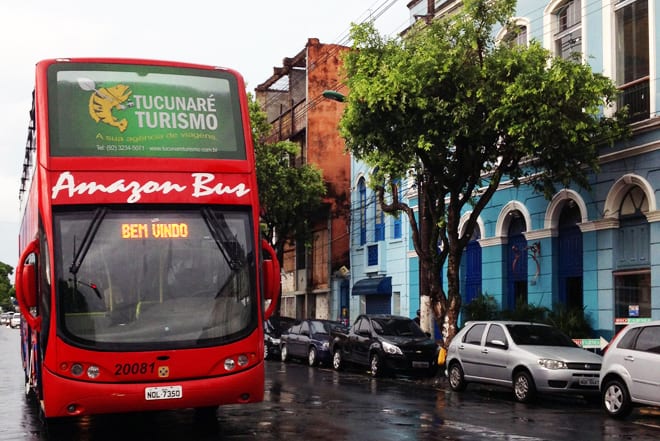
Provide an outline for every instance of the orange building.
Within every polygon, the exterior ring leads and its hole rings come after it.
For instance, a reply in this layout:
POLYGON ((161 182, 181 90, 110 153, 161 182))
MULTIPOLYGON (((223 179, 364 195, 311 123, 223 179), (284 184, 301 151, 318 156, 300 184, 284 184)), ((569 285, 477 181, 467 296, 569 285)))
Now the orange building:
POLYGON ((257 100, 266 114, 273 129, 267 143, 288 140, 300 145, 300 153, 294 165, 313 164, 322 171, 327 190, 322 209, 313 221, 313 236, 311 247, 306 249, 303 243, 285 249, 283 266, 281 315, 303 318, 340 319, 343 311, 347 315, 349 286, 348 277, 350 237, 349 233, 350 211, 350 155, 345 152, 345 145, 337 129, 343 107, 336 102, 325 99, 322 94, 325 89, 342 90, 339 81, 340 54, 349 48, 340 45, 320 43, 318 39, 311 38, 300 52, 291 58, 284 58, 283 66, 274 68, 273 75, 255 89, 257 100))

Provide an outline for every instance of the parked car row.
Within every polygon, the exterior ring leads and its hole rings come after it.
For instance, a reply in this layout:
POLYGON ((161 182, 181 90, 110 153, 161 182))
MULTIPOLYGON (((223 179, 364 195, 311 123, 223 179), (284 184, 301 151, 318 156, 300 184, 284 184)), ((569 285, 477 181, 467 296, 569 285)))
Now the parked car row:
POLYGON ((538 393, 564 393, 581 395, 590 400, 599 400, 606 412, 614 417, 623 417, 629 414, 634 405, 660 405, 660 321, 628 326, 616 336, 605 351, 604 357, 577 346, 570 338, 551 326, 538 323, 507 321, 474 321, 466 324, 457 334, 448 347, 446 361, 446 371, 452 391, 463 391, 469 383, 484 383, 511 388, 515 399, 520 402, 528 402, 534 399, 538 393))
MULTIPOLYGON (((531 322, 494 320, 468 322, 456 335, 447 348, 445 370, 451 389, 460 393, 471 383, 488 384, 510 388, 516 401, 525 403, 532 401, 540 394, 558 393, 580 395, 590 401, 599 401, 606 412, 617 419, 627 416, 635 406, 660 406, 660 320, 630 325, 619 332, 606 348, 603 356, 580 347, 570 338, 552 326, 531 322)), ((310 366, 326 364, 339 371, 349 364, 366 368, 372 376, 394 374, 432 376, 436 374, 439 346, 410 318, 392 315, 361 314, 350 328, 340 322, 314 319, 300 320, 287 317, 275 317, 268 320, 265 327, 265 358, 279 357, 284 363, 293 359, 304 360, 310 366)))
POLYGON ((282 333, 288 329, 291 326, 299 322, 297 319, 283 316, 273 316, 264 322, 264 359, 270 359, 279 358, 280 354, 280 340, 282 333))
POLYGON ((14 313, 12 312, 2 312, 0 315, 0 325, 8 326, 10 322, 10 320, 14 313))
POLYGON ((337 321, 313 319, 299 320, 286 317, 275 317, 268 320, 265 325, 264 358, 275 358, 278 354, 281 361, 286 362, 293 359, 304 360, 309 366, 330 365, 336 370, 340 370, 349 365, 366 368, 372 376, 392 374, 423 376, 432 376, 436 374, 439 345, 420 329, 416 322, 406 317, 391 315, 364 314, 359 316, 350 328, 337 321))
POLYGON ((3 312, 0 316, 0 325, 10 326, 12 328, 16 328, 20 327, 21 322, 21 318, 20 313, 16 312, 3 312))

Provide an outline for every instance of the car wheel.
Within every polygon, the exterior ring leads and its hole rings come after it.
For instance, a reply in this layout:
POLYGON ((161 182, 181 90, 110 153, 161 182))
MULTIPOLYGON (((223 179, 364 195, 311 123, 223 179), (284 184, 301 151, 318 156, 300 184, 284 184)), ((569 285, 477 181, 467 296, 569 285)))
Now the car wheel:
POLYGON ((523 403, 527 403, 533 400, 535 396, 536 392, 535 385, 533 379, 530 374, 526 371, 520 371, 515 374, 514 379, 513 385, 514 389, 514 396, 517 401, 523 403))
POLYGON ((335 349, 333 353, 333 358, 332 360, 333 368, 338 371, 342 369, 343 367, 343 361, 341 353, 341 349, 335 349))
POLYGON ((452 390, 457 391, 463 391, 467 387, 467 383, 464 378, 464 373, 459 363, 455 362, 449 366, 448 374, 449 384, 452 390))
POLYGON ((611 416, 617 418, 623 418, 631 413, 632 407, 629 393, 624 383, 618 379, 608 380, 605 385, 602 396, 602 405, 606 412, 611 416))
POLYGON ((308 362, 309 366, 313 367, 317 365, 318 363, 317 351, 315 347, 313 347, 313 346, 309 348, 308 357, 308 362))
POLYGON ((282 345, 280 349, 281 361, 283 362, 287 362, 289 359, 288 349, 286 345, 282 345))

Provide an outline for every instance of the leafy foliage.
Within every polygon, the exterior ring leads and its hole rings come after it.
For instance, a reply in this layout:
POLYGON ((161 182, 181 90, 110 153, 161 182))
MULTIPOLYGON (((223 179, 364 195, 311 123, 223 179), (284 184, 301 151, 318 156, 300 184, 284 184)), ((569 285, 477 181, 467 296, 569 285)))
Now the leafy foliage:
POLYGON ((569 308, 561 304, 555 304, 552 309, 525 303, 518 303, 515 309, 511 311, 501 311, 494 297, 488 294, 480 295, 470 302, 463 306, 463 317, 465 322, 472 320, 511 320, 536 322, 548 324, 553 326, 572 338, 583 338, 593 336, 593 331, 588 318, 585 314, 583 309, 577 308, 569 308))
POLYGON ((496 26, 508 26, 515 9, 515 0, 465 0, 461 12, 425 24, 421 21, 402 37, 384 38, 368 23, 354 26, 352 30, 353 50, 346 53, 344 60, 344 80, 350 91, 340 128, 348 149, 355 157, 377 170, 371 185, 377 191, 384 211, 390 213, 404 212, 409 219, 414 247, 420 259, 420 271, 437 321, 445 326, 443 332, 447 345, 455 333, 461 302, 458 271, 463 251, 472 236, 478 218, 503 181, 510 181, 515 187, 524 183, 549 198, 556 192, 556 187, 589 187, 588 174, 598 169, 598 147, 610 144, 626 133, 625 119, 618 114, 608 115, 617 95, 615 84, 577 59, 566 60, 554 57, 535 40, 527 46, 499 44, 494 40, 496 26), (420 206, 425 214, 420 216, 392 192, 392 203, 386 203, 384 193, 393 189, 389 184, 410 174, 420 187, 420 206), (440 271, 447 262, 447 293, 440 282, 440 271), (470 212, 467 222, 462 222, 461 215, 470 212))
POLYGON ((12 285, 9 277, 13 274, 14 268, 6 263, 0 262, 0 305, 3 311, 10 311, 14 310, 14 306, 11 300, 11 297, 15 296, 15 291, 12 285))
POLYGON ((501 311, 501 318, 507 320, 522 321, 526 321, 544 323, 546 322, 546 318, 549 311, 547 307, 540 306, 518 301, 514 309, 512 310, 505 310, 501 311))
POLYGON ((465 322, 479 320, 493 320, 499 318, 499 308, 497 302, 493 296, 486 294, 480 294, 470 302, 463 306, 463 317, 465 322))
POLYGON ((546 322, 556 327, 561 330, 566 334, 574 338, 584 338, 593 336, 593 329, 590 323, 588 315, 585 314, 584 309, 576 308, 569 308, 564 305, 555 304, 552 310, 548 312, 546 322))

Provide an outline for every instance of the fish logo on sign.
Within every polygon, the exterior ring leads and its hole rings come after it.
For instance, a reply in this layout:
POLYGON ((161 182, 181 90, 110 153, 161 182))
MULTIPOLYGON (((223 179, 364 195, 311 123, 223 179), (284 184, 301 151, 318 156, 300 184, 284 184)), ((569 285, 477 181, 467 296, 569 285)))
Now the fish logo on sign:
POLYGON ((132 93, 129 86, 122 84, 118 84, 111 87, 104 87, 97 89, 94 81, 87 78, 79 78, 78 83, 82 90, 93 92, 90 97, 88 107, 91 118, 98 123, 99 122, 118 128, 120 132, 124 132, 128 126, 128 122, 126 118, 118 119, 113 112, 123 110, 129 107, 133 107, 133 103, 129 99, 132 93))
POLYGON ((160 366, 158 369, 158 374, 159 378, 165 378, 169 377, 169 367, 167 366, 160 366))

